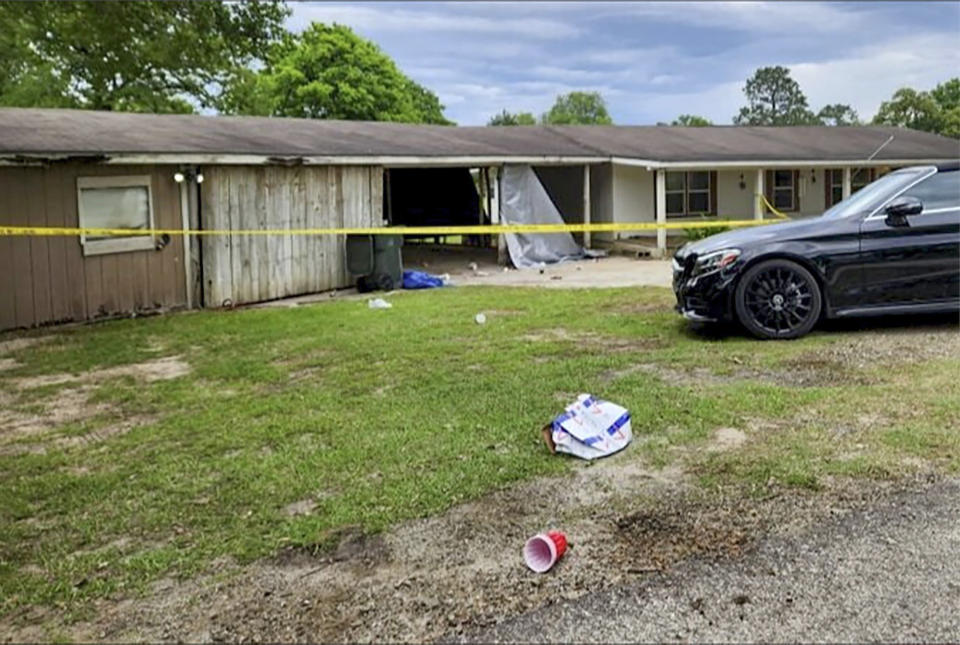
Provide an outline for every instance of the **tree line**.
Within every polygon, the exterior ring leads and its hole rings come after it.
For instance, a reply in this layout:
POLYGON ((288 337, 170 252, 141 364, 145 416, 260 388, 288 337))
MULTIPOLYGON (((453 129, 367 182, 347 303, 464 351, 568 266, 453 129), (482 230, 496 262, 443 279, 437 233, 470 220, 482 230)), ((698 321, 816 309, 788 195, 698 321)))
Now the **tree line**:
MULTIPOLYGON (((806 96, 787 68, 775 66, 759 68, 744 86, 747 103, 732 119, 733 125, 760 126, 825 125, 830 126, 862 125, 859 115, 851 106, 839 103, 826 105, 815 112, 810 109, 806 96)), ((927 91, 904 88, 898 89, 888 101, 883 101, 871 124, 904 127, 960 138, 960 78, 952 78, 927 91)), ((542 116, 539 122, 543 124, 566 123, 590 124, 599 123, 612 124, 603 96, 597 93, 574 92, 559 97, 553 108, 542 116), (563 120, 555 120, 558 113, 563 120)), ((504 110, 490 119, 487 125, 531 125, 538 122, 531 114, 526 112, 512 113, 504 110)), ((697 127, 715 125, 708 118, 693 114, 682 114, 670 123, 661 122, 656 125, 697 127)))
MULTIPOLYGON (((405 122, 453 125, 435 93, 406 76, 380 48, 343 25, 314 23, 297 35, 283 26, 291 11, 282 0, 217 1, 112 2, 43 0, 35 2, 0 2, 0 106, 54 107, 163 113, 214 111, 223 114, 405 122)), ((862 122, 848 104, 825 105, 815 112, 786 67, 759 68, 744 86, 747 103, 732 120, 736 125, 854 125, 862 122)), ((872 122, 940 133, 960 139, 960 78, 953 78, 926 92, 903 87, 881 105, 872 122)), ((576 91, 558 96, 550 109, 536 118, 531 112, 499 112, 487 124, 498 126, 545 124, 613 124, 604 96, 597 92, 576 91)), ((713 125, 706 117, 683 113, 669 125, 701 126, 713 125)))

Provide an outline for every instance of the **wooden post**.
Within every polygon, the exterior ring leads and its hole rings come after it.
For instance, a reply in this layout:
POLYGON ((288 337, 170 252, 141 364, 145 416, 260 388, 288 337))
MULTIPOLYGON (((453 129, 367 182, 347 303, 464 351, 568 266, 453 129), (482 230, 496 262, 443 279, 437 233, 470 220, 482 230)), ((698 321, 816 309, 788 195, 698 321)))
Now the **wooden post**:
MULTIPOLYGON (((490 169, 492 172, 492 180, 490 185, 491 199, 491 224, 501 224, 500 209, 501 192, 500 187, 500 174, 497 166, 490 169)), ((497 234, 498 264, 506 266, 509 262, 505 236, 502 234, 497 234)))
MULTIPOLYGON (((666 223, 666 210, 665 171, 661 169, 656 170, 655 183, 656 220, 659 226, 666 223)), ((657 228, 657 252, 660 257, 666 256, 667 244, 667 232, 665 228, 657 228)))
POLYGON ((393 225, 392 210, 392 201, 391 178, 391 170, 388 168, 383 169, 384 185, 384 189, 386 196, 386 213, 384 213, 384 218, 389 225, 393 225))
POLYGON ((754 186, 754 220, 763 220, 764 206, 763 198, 765 191, 764 180, 765 174, 765 170, 759 167, 756 171, 754 186))
MULTIPOLYGON (((187 309, 193 309, 193 273, 191 249, 192 237, 186 233, 190 228, 190 204, 189 187, 194 184, 194 179, 188 176, 179 182, 181 225, 184 232, 182 242, 185 285, 185 294, 187 309)), ((184 171, 184 175, 189 174, 184 171)))
MULTIPOLYGON (((591 204, 590 181, 590 165, 585 163, 583 177, 583 224, 591 224, 591 204)), ((583 232, 583 246, 588 249, 591 248, 591 234, 588 230, 583 232)))
POLYGON ((846 200, 851 194, 851 169, 849 166, 842 169, 842 200, 846 200))

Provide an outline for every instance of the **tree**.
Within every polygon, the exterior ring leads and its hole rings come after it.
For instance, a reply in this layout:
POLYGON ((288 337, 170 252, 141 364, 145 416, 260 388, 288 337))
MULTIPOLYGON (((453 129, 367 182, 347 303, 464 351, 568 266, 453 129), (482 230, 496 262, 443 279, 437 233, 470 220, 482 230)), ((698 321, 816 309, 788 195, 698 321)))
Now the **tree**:
POLYGON ((358 36, 347 26, 313 23, 299 35, 289 35, 273 46, 261 71, 239 75, 233 85, 227 89, 224 111, 230 113, 311 118, 451 124, 443 115, 443 108, 435 94, 404 75, 390 58, 375 44, 358 36))
POLYGON ((896 126, 931 132, 938 132, 942 123, 943 117, 940 107, 937 102, 929 92, 924 92, 905 87, 897 90, 889 101, 883 102, 873 120, 875 124, 896 126))
POLYGON ((747 82, 744 89, 749 105, 741 108, 739 114, 732 119, 735 125, 805 125, 817 123, 817 118, 808 107, 807 100, 796 81, 790 77, 789 69, 781 66, 759 68, 747 82))
POLYGON ((712 126, 714 124, 708 119, 702 116, 687 114, 682 114, 669 125, 673 126, 698 127, 712 126))
POLYGON ((526 112, 511 113, 504 109, 498 114, 491 117, 487 124, 489 126, 507 126, 530 125, 536 125, 536 120, 532 113, 526 112))
POLYGON ((549 111, 542 115, 541 122, 545 124, 559 125, 574 124, 595 124, 608 125, 613 123, 607 109, 605 101, 598 92, 572 92, 565 95, 558 96, 554 104, 549 111))
POLYGON ((820 109, 816 116, 817 120, 823 125, 836 126, 841 126, 860 125, 859 117, 856 111, 848 105, 839 103, 827 105, 820 109))
POLYGON ((278 0, 259 0, 237 3, 172 0, 164 2, 63 2, 51 1, 23 3, 0 3, 0 84, 0 103, 8 105, 73 107, 90 109, 165 112, 191 112, 196 107, 217 108, 220 91, 237 72, 256 62, 260 53, 281 35, 288 9, 278 0))

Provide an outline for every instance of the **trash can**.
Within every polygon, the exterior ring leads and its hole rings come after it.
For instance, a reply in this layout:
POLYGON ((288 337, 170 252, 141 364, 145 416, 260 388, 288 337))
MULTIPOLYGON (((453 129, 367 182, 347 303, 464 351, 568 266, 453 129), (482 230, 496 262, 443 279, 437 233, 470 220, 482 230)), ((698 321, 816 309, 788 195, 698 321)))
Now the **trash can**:
POLYGON ((402 286, 402 260, 401 251, 403 240, 402 235, 348 235, 346 242, 347 267, 350 274, 357 277, 357 289, 363 292, 378 290, 391 290, 402 286))

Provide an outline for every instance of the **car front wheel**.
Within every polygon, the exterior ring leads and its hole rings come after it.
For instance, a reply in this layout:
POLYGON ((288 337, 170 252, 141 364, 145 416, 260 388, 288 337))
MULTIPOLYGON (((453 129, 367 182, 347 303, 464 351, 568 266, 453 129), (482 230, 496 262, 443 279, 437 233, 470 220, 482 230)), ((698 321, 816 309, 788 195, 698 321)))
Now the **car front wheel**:
POLYGON ((775 259, 762 262, 750 268, 739 281, 735 294, 736 314, 741 324, 754 336, 764 339, 791 339, 805 335, 813 328, 820 316, 822 301, 819 286, 811 273, 800 265, 788 260, 775 259))

